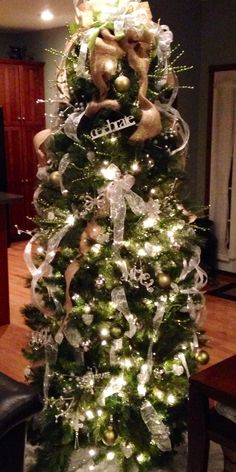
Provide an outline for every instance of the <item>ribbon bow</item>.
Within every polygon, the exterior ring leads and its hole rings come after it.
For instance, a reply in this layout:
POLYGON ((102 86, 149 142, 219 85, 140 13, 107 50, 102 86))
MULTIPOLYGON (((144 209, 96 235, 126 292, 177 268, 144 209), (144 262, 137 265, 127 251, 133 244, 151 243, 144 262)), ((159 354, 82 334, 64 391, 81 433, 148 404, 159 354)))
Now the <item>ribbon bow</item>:
POLYGON ((102 172, 104 177, 112 181, 107 187, 107 197, 110 203, 110 215, 113 221, 114 235, 114 245, 118 246, 123 243, 124 229, 124 225, 126 213, 126 199, 129 205, 129 206, 135 215, 140 215, 145 214, 146 209, 146 205, 142 198, 133 192, 131 189, 135 182, 135 178, 129 174, 122 176, 120 169, 116 165, 112 164, 102 172))

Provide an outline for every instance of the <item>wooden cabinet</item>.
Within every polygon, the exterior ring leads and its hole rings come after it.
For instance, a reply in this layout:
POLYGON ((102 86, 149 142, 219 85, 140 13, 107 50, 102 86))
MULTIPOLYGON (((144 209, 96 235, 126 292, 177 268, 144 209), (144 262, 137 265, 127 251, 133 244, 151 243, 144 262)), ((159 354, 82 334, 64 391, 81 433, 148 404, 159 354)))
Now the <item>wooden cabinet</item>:
POLYGON ((7 191, 11 193, 23 195, 23 201, 15 207, 11 208, 9 214, 9 228, 11 241, 17 239, 17 233, 15 225, 24 230, 32 228, 28 217, 34 216, 34 209, 32 203, 32 199, 35 188, 37 167, 37 158, 33 146, 33 136, 45 127, 44 103, 37 103, 37 100, 44 98, 44 83, 43 64, 39 63, 22 61, 0 60, 0 104, 3 108, 4 122, 5 147, 7 174, 7 191))

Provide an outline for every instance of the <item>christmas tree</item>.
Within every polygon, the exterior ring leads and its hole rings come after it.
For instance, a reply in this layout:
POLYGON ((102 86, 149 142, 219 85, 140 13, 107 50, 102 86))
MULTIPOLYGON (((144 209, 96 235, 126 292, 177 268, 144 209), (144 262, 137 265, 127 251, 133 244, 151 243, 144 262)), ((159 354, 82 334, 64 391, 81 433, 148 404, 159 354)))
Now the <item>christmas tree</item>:
POLYGON ((184 167, 189 136, 188 126, 173 106, 178 90, 177 74, 187 68, 176 64, 176 50, 171 51, 172 33, 167 26, 153 22, 147 2, 123 0, 88 0, 84 3, 75 0, 76 20, 57 72, 57 95, 53 101, 58 103, 57 117, 52 129, 41 133, 35 140, 41 159, 38 175, 39 184, 34 196, 36 229, 25 250, 25 258, 32 277, 32 303, 23 309, 26 321, 33 330, 26 354, 32 363, 28 378, 44 393, 45 406, 32 431, 35 443, 39 443, 36 463, 32 468, 35 472, 98 471, 150 471, 154 467, 168 462, 183 439, 186 428, 186 412, 189 374, 195 370, 198 362, 207 362, 207 353, 199 348, 202 334, 198 325, 205 302, 201 290, 204 283, 204 274, 200 267, 200 250, 191 212, 185 208, 183 188, 185 181, 184 167))

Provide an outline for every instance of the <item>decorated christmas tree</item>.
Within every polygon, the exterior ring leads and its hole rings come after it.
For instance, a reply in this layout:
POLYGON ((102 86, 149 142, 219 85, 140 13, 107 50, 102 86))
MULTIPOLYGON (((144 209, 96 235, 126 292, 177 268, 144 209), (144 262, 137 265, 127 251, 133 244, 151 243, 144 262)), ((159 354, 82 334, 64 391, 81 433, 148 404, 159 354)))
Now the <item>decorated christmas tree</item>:
POLYGON ((31 341, 25 353, 32 362, 28 380, 39 386, 44 395, 45 407, 32 429, 32 440, 39 445, 33 470, 37 472, 148 471, 169 461, 183 439, 185 431, 189 374, 195 370, 198 362, 207 361, 207 353, 201 349, 201 332, 199 322, 205 304, 201 290, 205 280, 203 271, 199 268, 200 252, 192 215, 184 203, 185 163, 189 134, 188 126, 173 106, 178 90, 177 74, 187 68, 176 65, 177 51, 171 50, 172 34, 168 27, 154 22, 147 2, 123 0, 88 0, 84 3, 75 0, 76 21, 58 69, 57 80, 57 96, 51 101, 58 102, 57 118, 52 128, 36 136, 35 143, 41 158, 34 201, 37 214, 35 219, 36 229, 25 250, 25 258, 32 277, 32 303, 23 309, 26 321, 32 329, 31 341))

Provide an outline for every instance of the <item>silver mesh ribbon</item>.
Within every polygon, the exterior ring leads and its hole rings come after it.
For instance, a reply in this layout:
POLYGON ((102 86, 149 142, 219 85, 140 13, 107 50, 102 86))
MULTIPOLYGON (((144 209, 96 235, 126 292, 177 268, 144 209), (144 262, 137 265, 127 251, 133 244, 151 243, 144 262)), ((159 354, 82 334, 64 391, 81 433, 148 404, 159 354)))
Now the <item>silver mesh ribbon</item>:
POLYGON ((159 449, 164 452, 171 450, 170 431, 168 426, 163 423, 162 415, 158 414, 155 409, 149 401, 145 400, 142 404, 140 410, 142 418, 144 422, 151 434, 152 439, 159 449))

